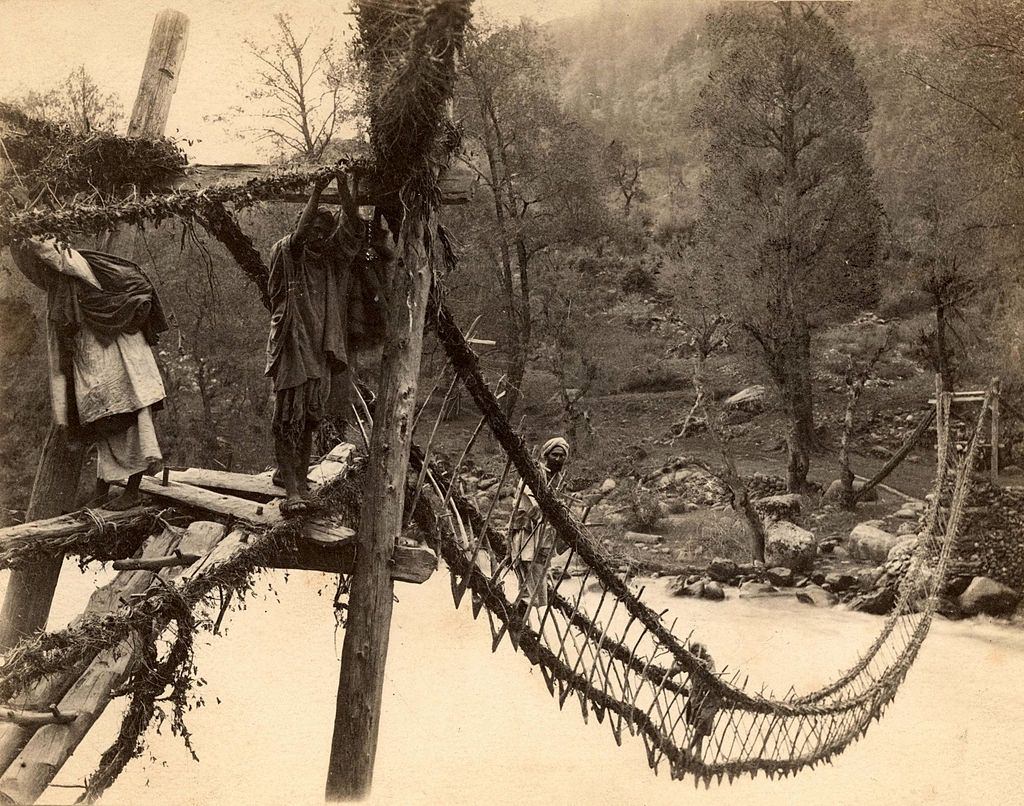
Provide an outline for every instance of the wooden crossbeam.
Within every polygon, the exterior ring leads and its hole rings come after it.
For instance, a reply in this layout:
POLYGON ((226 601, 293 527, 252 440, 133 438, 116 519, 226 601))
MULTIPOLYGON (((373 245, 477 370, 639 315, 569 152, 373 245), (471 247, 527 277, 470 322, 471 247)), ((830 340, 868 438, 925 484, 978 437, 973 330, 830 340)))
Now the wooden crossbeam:
MULTIPOLYGON (((170 180, 166 186, 167 190, 191 190, 243 184, 253 179, 266 179, 281 171, 282 166, 270 164, 237 164, 206 165, 198 164, 186 166, 182 176, 170 180)), ((475 175, 465 168, 451 170, 439 180, 442 205, 460 205, 468 203, 474 196, 475 175)), ((384 195, 392 195, 381 189, 372 187, 360 190, 356 198, 358 205, 374 205, 380 203, 384 195)), ((285 192, 277 199, 284 202, 305 203, 308 198, 308 193, 285 192)), ((341 205, 341 200, 337 193, 327 191, 320 196, 320 204, 341 205)), ((313 171, 319 168, 329 168, 333 165, 304 165, 303 170, 313 171)))
POLYGON ((62 713, 55 706, 52 710, 46 711, 29 710, 7 707, 0 707, 0 722, 8 723, 23 727, 38 727, 50 724, 67 724, 77 718, 77 714, 67 713, 62 713))
MULTIPOLYGON (((329 573, 350 574, 355 571, 356 544, 353 540, 332 545, 304 541, 299 544, 296 551, 283 554, 272 562, 273 567, 294 570, 321 571, 329 573)), ((391 564, 391 578, 395 581, 417 584, 427 581, 437 568, 437 555, 426 546, 398 546, 394 548, 391 564)))

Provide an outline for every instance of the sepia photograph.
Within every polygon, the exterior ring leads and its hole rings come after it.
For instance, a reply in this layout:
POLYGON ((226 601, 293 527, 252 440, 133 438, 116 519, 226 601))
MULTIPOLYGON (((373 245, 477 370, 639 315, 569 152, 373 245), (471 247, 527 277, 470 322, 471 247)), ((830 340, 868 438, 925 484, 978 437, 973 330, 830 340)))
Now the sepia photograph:
POLYGON ((0 0, 0 803, 191 806, 364 803, 392 806, 780 806, 1023 803, 1024 702, 1024 0, 0 0))

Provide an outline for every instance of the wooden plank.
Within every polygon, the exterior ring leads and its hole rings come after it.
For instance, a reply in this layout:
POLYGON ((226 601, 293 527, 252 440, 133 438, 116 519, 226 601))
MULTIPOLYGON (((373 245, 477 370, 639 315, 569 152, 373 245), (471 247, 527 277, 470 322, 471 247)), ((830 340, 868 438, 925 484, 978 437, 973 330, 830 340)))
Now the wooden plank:
MULTIPOLYGON (((72 621, 71 626, 75 626, 87 617, 117 610, 121 599, 146 590, 152 579, 152 574, 136 571, 126 571, 118 574, 106 585, 93 592, 82 614, 72 621)), ((63 697, 85 667, 84 664, 76 670, 70 670, 65 674, 51 676, 40 681, 14 702, 19 706, 47 707, 63 697)), ((10 725, 0 725, 0 770, 5 770, 17 756, 35 730, 24 726, 10 725)), ((143 557, 165 554, 180 541, 183 530, 168 526, 163 532, 148 539, 138 554, 143 557)))
POLYGON ((230 560, 239 552, 246 548, 250 539, 250 533, 242 529, 234 529, 215 546, 215 547, 199 560, 181 573, 176 583, 180 586, 205 573, 209 573, 222 564, 230 560))
MULTIPOLYGON (((61 537, 65 537, 88 530, 95 522, 83 515, 80 510, 67 514, 45 519, 29 521, 0 529, 0 548, 8 541, 21 541, 29 539, 61 537)), ((115 528, 137 517, 156 512, 153 508, 140 506, 121 511, 95 510, 96 515, 115 528)))
POLYGON ((279 505, 275 502, 263 504, 185 484, 169 481, 166 486, 149 477, 143 477, 140 487, 141 491, 153 497, 199 510, 232 517, 259 525, 270 525, 280 519, 279 505))
MULTIPOLYGON (((272 567, 295 570, 317 571, 341 574, 352 574, 355 570, 356 544, 352 543, 342 543, 332 546, 327 546, 310 542, 301 542, 295 552, 288 552, 275 559, 272 567)), ((426 546, 395 546, 391 566, 391 580, 419 584, 429 579, 437 568, 437 555, 426 546)))
MULTIPOLYGON (((17 803, 31 803, 39 798, 109 703, 113 693, 127 678, 135 655, 133 639, 120 643, 116 648, 101 652, 76 681, 60 701, 59 711, 76 715, 74 720, 66 724, 47 725, 38 729, 0 779, 0 796, 17 803)), ((200 521, 190 525, 180 540, 181 551, 206 555, 222 541, 226 527, 221 524, 200 521)), ((164 581, 171 582, 183 572, 180 567, 166 568, 159 575, 164 581)), ((147 575, 147 583, 153 576, 148 572, 133 572, 147 575)))
POLYGON ((217 491, 245 498, 256 497, 261 499, 284 498, 286 491, 272 482, 272 471, 268 474, 253 475, 200 468, 189 468, 182 470, 168 470, 168 479, 175 482, 217 491))
MULTIPOLYGON (((250 164, 237 163, 214 165, 195 164, 187 166, 180 177, 169 179, 167 190, 181 189, 190 190, 239 185, 243 185, 251 180, 269 178, 283 171, 281 166, 274 164, 250 164)), ((461 166, 439 181, 442 205, 464 205, 472 200, 475 192, 476 180, 474 173, 467 168, 461 166)), ((358 205, 373 205, 380 201, 383 191, 378 188, 360 189, 356 199, 358 205)), ((305 204, 308 199, 308 193, 285 192, 278 197, 279 201, 305 204)), ((341 205, 341 200, 336 192, 324 192, 320 198, 320 204, 341 205)), ((303 171, 312 171, 321 168, 337 168, 334 164, 302 165, 303 171)))
POLYGON ((346 525, 338 518, 308 518, 304 524, 304 534, 307 539, 316 544, 327 546, 354 542, 356 535, 356 531, 346 525))

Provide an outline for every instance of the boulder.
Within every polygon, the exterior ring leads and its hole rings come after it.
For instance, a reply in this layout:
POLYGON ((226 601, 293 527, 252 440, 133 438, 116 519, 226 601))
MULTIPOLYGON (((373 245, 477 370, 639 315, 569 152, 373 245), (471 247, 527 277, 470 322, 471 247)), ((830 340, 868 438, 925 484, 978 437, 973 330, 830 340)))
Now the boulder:
POLYGON ((792 569, 786 567, 778 566, 767 570, 766 575, 768 580, 771 584, 783 587, 788 587, 792 586, 794 579, 794 575, 792 569))
POLYGON ((845 591, 855 586, 857 581, 853 575, 837 572, 826 574, 825 581, 831 591, 837 593, 845 591))
POLYGON ((752 385, 734 394, 726 399, 723 403, 724 409, 738 409, 750 411, 763 411, 766 391, 764 385, 752 385))
POLYGON ((917 534, 917 527, 914 523, 908 522, 899 523, 896 534, 900 537, 915 535, 917 534))
POLYGON ((773 594, 777 593, 777 589, 771 585, 763 582, 755 581, 751 580, 744 583, 740 586, 739 595, 742 598, 754 598, 773 594))
POLYGON ((721 582, 728 582, 734 579, 738 575, 739 571, 738 564, 731 560, 715 557, 708 566, 708 575, 714 580, 721 582))
POLYGON ((795 571, 805 571, 812 567, 817 551, 817 544, 813 533, 787 521, 779 521, 768 525, 766 537, 766 558, 770 566, 783 566, 795 571))
POLYGON ((713 601, 723 601, 725 598, 725 594, 724 590, 720 584, 714 581, 704 581, 702 598, 713 601))
POLYGON ((892 589, 885 586, 856 597, 850 604, 852 610, 877 615, 884 615, 890 612, 895 603, 895 597, 892 589))
POLYGON ((606 494, 610 493, 616 489, 617 485, 616 481, 612 478, 606 478, 599 488, 599 493, 606 494))
POLYGON ((988 577, 975 577, 967 588, 958 599, 958 603, 962 611, 968 615, 984 614, 998 616, 1012 614, 1020 601, 1021 597, 1019 593, 1011 588, 988 577))
POLYGON ((770 515, 778 519, 793 519, 800 514, 803 503, 803 497, 795 493, 789 493, 758 498, 751 502, 759 513, 770 515))
MULTIPOLYGON (((825 500, 830 501, 834 501, 838 499, 842 490, 842 483, 840 479, 836 479, 829 484, 824 495, 825 500)), ((877 487, 874 487, 860 500, 866 502, 876 502, 878 499, 877 487)), ((861 481, 855 480, 853 484, 853 489, 856 493, 864 487, 865 482, 861 481)))
POLYGON ((883 562, 887 559, 889 552, 897 542, 897 537, 870 522, 863 522, 854 527, 846 544, 848 550, 852 558, 883 562))
POLYGON ((957 601, 947 597, 939 597, 936 603, 936 612, 940 615, 951 620, 958 620, 963 619, 965 614, 957 601))
POLYGON ((885 574, 885 569, 881 565, 873 568, 858 570, 854 574, 857 580, 856 586, 863 591, 869 591, 875 588, 885 574))
POLYGON ((838 601, 836 596, 828 591, 817 585, 807 585, 801 589, 796 595, 797 600, 804 603, 822 607, 826 607, 833 606, 838 601))
POLYGON ((682 576, 678 576, 669 581, 666 590, 669 595, 679 597, 698 597, 702 595, 703 591, 703 581, 698 579, 695 583, 682 576))

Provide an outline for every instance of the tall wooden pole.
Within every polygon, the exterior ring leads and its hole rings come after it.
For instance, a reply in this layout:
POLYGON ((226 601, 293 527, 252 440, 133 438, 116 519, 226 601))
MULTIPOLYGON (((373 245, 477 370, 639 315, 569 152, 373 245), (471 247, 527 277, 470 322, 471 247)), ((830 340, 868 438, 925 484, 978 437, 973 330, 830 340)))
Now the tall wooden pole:
POLYGON ((390 566, 395 542, 402 529, 406 479, 422 347, 426 307, 431 281, 430 257, 425 249, 424 234, 431 224, 429 210, 408 211, 404 219, 399 246, 401 257, 389 295, 388 337, 382 363, 380 402, 369 449, 370 457, 360 516, 360 527, 339 680, 335 722, 326 789, 327 801, 358 800, 369 793, 374 769, 393 602, 393 585, 390 566))
POLYGON ((163 137, 188 40, 189 24, 187 16, 180 12, 166 8, 158 14, 153 27, 146 61, 128 128, 128 137, 156 138, 163 137))
MULTIPOLYGON (((189 19, 178 11, 166 10, 158 14, 153 30, 146 63, 128 130, 129 135, 144 138, 155 138, 163 136, 173 94, 188 38, 189 19)), ((39 562, 12 572, 0 614, 0 653, 6 652, 23 637, 45 628, 63 560, 58 558, 39 562)), ((26 515, 28 520, 52 517, 73 510, 85 454, 82 447, 69 444, 65 430, 51 423, 45 440, 26 515)))

